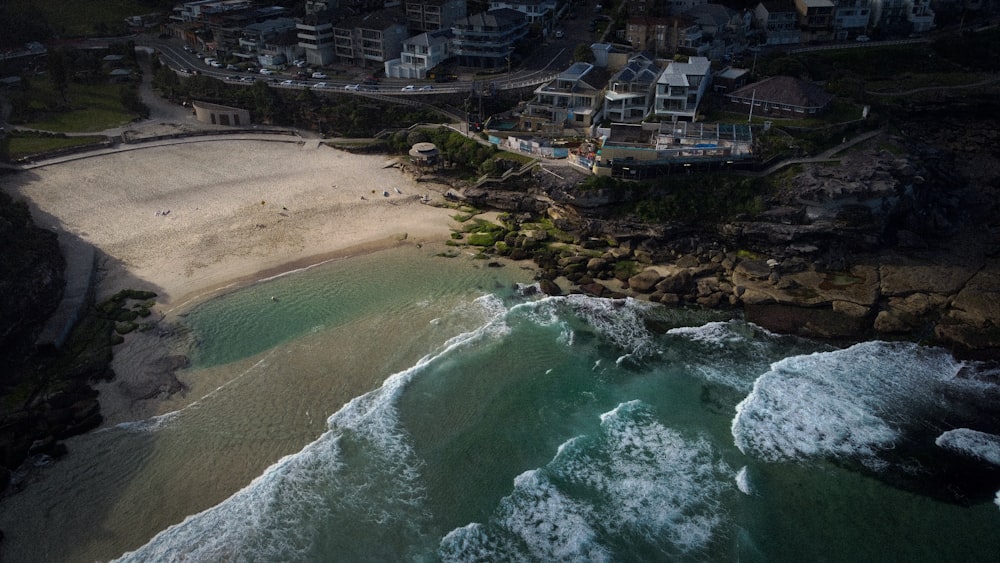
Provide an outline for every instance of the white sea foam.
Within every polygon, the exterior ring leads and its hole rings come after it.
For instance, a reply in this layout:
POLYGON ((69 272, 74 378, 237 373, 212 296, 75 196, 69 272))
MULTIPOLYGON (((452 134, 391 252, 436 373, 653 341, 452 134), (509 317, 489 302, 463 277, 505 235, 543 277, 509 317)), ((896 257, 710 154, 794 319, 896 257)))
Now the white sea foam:
POLYGON ((756 378, 775 358, 771 356, 778 340, 799 340, 774 334, 758 326, 737 320, 710 322, 700 326, 680 327, 668 330, 667 335, 681 340, 687 345, 682 347, 683 352, 677 352, 676 361, 684 364, 687 369, 706 381, 747 393, 751 391, 756 378))
POLYGON ((128 431, 137 432, 154 432, 163 428, 179 418, 180 411, 173 411, 155 416, 148 419, 137 421, 131 421, 120 423, 113 427, 101 429, 102 432, 115 428, 128 431))
POLYGON ((735 481, 739 490, 744 494, 748 496, 753 496, 753 491, 749 479, 748 470, 747 466, 743 466, 736 474, 735 481))
POLYGON ((327 419, 329 430, 298 453, 282 458, 247 486, 219 504, 162 531, 140 549, 123 555, 120 561, 190 561, 251 560, 274 561, 305 560, 334 511, 347 514, 374 527, 400 533, 419 529, 425 493, 419 479, 421 462, 414 453, 405 432, 399 428, 397 400, 408 383, 437 359, 474 341, 504 332, 503 319, 506 312, 499 300, 484 297, 475 300, 486 321, 474 330, 455 336, 411 367, 388 378, 380 388, 354 399, 327 419), (341 453, 345 442, 351 444, 355 466, 346 464, 341 453))
POLYGON ((341 468, 337 461, 337 442, 324 436, 297 454, 283 458, 269 468, 249 485, 219 505, 194 515, 156 535, 151 541, 136 551, 124 554, 118 561, 209 561, 232 560, 284 560, 301 559, 313 541, 313 529, 295 524, 301 521, 301 514, 312 511, 318 518, 323 518, 324 502, 317 494, 316 481, 333 482, 341 468))
POLYGON ((613 560, 616 554, 600 540, 607 537, 636 537, 667 557, 696 554, 707 547, 725 519, 720 507, 722 493, 731 486, 732 473, 704 439, 690 440, 656 422, 643 403, 632 400, 602 415, 600 435, 575 437, 561 445, 555 458, 545 467, 524 473, 515 480, 514 489, 487 523, 455 530, 442 541, 440 553, 445 560, 491 559, 536 560, 613 560))
POLYGON ((1000 509, 1000 491, 997 491, 996 495, 995 496, 994 502, 1000 509))
POLYGON ((787 358, 772 365, 770 370, 758 378, 751 393, 737 406, 731 429, 737 446, 742 452, 770 461, 826 456, 855 458, 875 468, 882 463, 875 457, 880 450, 891 448, 898 435, 898 427, 923 406, 933 404, 937 399, 939 387, 952 380, 961 366, 944 350, 926 348, 907 343, 866 342, 843 350, 787 358))
POLYGON ((966 428, 961 428, 944 432, 934 441, 937 446, 977 458, 992 464, 1000 466, 1000 436, 994 435, 966 428))

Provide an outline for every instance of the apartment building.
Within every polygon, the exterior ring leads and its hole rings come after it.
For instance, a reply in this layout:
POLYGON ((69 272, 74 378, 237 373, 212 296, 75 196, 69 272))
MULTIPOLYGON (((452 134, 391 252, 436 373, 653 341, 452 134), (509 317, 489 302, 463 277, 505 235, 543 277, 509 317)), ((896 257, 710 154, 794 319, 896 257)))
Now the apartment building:
POLYGON ((523 14, 515 10, 501 9, 476 14, 456 20, 451 29, 453 36, 452 43, 453 53, 461 66, 498 69, 508 67, 511 63, 510 59, 516 43, 526 37, 528 30, 527 20, 523 14))
POLYGON ((412 30, 424 32, 430 32, 442 29, 449 29, 455 21, 467 16, 467 4, 465 0, 409 0, 404 3, 408 27, 412 30))

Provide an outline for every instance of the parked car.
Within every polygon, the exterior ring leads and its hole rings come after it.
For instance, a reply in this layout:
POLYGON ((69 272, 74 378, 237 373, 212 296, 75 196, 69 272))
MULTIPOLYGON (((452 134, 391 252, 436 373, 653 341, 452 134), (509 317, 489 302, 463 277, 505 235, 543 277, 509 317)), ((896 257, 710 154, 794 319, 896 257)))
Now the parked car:
POLYGON ((311 86, 314 88, 327 88, 330 86, 325 82, 320 82, 313 85, 311 86))
POLYGON ((275 74, 275 72, 269 69, 263 68, 258 72, 263 75, 271 75, 275 74))
POLYGON ((401 88, 401 91, 408 92, 415 91, 415 89, 416 89, 414 85, 408 85, 401 88))
POLYGON ((424 85, 426 86, 421 86, 419 89, 419 91, 429 91, 433 90, 432 86, 428 85, 424 85))
POLYGON ((348 84, 344 86, 345 91, 346 90, 351 90, 356 91, 360 89, 360 85, 358 84, 348 84))
POLYGON ((327 79, 328 77, 327 75, 321 72, 315 72, 311 75, 313 79, 327 79))
POLYGON ((291 80, 285 80, 280 83, 281 86, 291 86, 295 85, 295 82, 291 80))
POLYGON ((555 33, 555 38, 563 38, 564 36, 564 32, 561 30, 556 30, 555 33))
POLYGON ((858 35, 856 39, 857 42, 869 42, 871 38, 866 35, 858 35))

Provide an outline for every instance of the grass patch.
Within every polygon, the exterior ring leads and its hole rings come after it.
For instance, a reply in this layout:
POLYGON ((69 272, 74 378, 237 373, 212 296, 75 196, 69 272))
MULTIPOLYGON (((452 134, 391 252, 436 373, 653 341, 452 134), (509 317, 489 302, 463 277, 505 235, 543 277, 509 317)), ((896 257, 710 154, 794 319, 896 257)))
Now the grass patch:
POLYGON ((82 146, 101 143, 107 139, 103 136, 75 136, 71 137, 57 136, 31 136, 15 134, 3 140, 6 145, 5 152, 12 161, 27 156, 49 152, 71 147, 82 146))
MULTIPOLYGON (((60 108, 59 103, 51 104, 44 108, 37 108, 32 112, 36 118, 28 122, 24 126, 47 131, 57 131, 65 133, 82 133, 120 127, 138 118, 138 114, 127 111, 121 104, 121 84, 84 84, 70 83, 67 97, 69 104, 60 108)), ((51 88, 47 80, 39 80, 31 88, 32 92, 38 89, 51 88)), ((56 94, 49 89, 46 97, 54 98, 56 94)))
POLYGON ((8 0, 14 10, 27 6, 37 9, 55 32, 63 37, 79 37, 87 35, 104 35, 121 32, 124 28, 123 20, 128 16, 149 13, 157 10, 137 0, 88 0, 84 2, 67 2, 63 0, 8 0))

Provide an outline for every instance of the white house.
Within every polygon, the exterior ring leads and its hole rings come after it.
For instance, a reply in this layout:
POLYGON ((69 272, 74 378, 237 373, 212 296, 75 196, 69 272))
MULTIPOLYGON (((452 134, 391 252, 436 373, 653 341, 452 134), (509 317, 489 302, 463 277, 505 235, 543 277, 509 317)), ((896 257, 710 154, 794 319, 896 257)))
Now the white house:
POLYGON ((400 58, 385 62, 385 73, 387 77, 423 79, 427 77, 428 72, 451 57, 451 29, 442 29, 436 31, 424 33, 410 38, 403 41, 401 54, 400 58))
POLYGON ((654 108, 654 114, 662 119, 694 121, 697 114, 698 107, 711 81, 711 62, 705 57, 690 57, 687 63, 671 62, 657 80, 654 108))

